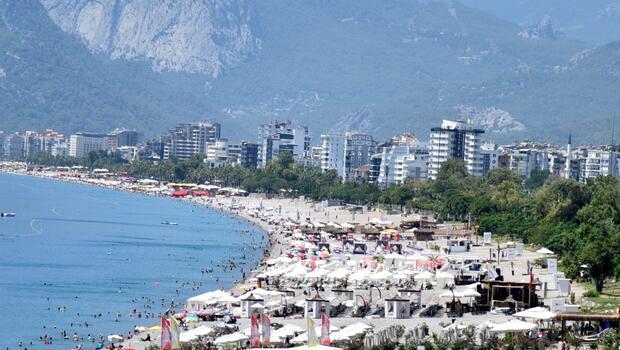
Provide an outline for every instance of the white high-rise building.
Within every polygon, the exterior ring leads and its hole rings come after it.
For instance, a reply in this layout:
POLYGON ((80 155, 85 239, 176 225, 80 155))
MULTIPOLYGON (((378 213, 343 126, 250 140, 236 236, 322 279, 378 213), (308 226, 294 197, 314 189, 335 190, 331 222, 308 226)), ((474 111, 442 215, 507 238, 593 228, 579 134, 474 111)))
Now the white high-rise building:
POLYGON ((580 180, 585 181, 590 178, 609 175, 616 177, 620 176, 618 172, 618 163, 619 153, 611 150, 591 149, 587 149, 585 156, 582 160, 582 167, 580 180))
POLYGON ((430 150, 430 156, 428 172, 429 177, 435 179, 443 163, 450 159, 456 158, 464 160, 467 170, 471 175, 478 176, 482 176, 484 171, 483 164, 483 158, 481 152, 482 135, 484 130, 474 128, 473 124, 469 121, 457 121, 443 120, 441 127, 435 127, 431 129, 430 150))
POLYGON ((220 138, 221 128, 220 124, 214 123, 198 122, 200 123, 185 123, 179 124, 174 128, 169 131, 169 136, 164 146, 163 157, 167 160, 172 158, 185 159, 189 159, 195 155, 205 155, 207 146, 213 143, 220 138))
POLYGON ((341 178, 343 175, 344 165, 344 153, 345 139, 344 135, 337 135, 330 134, 326 135, 321 135, 320 158, 320 162, 322 171, 335 170, 341 178))
POLYGON ((75 157, 80 157, 84 156, 90 152, 95 151, 107 150, 107 139, 106 134, 79 132, 70 136, 69 149, 69 155, 75 157))
POLYGON ((377 182, 383 189, 393 184, 402 184, 406 178, 411 178, 417 180, 424 179, 428 177, 429 150, 428 145, 419 141, 414 137, 410 135, 403 135, 393 139, 390 146, 383 147, 383 151, 381 155, 381 162, 377 182))

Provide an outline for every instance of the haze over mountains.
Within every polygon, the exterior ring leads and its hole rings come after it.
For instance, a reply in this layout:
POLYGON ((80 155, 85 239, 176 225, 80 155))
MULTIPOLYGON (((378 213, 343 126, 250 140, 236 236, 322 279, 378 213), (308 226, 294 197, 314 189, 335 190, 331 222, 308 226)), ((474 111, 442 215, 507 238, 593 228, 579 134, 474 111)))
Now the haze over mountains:
MULTIPOLYGON (((0 0, 0 127, 6 130, 52 127, 69 132, 80 130, 99 131, 121 126, 134 127, 147 133, 160 133, 177 122, 207 119, 223 122, 225 135, 235 138, 255 138, 259 124, 274 119, 293 119, 308 125, 315 134, 338 130, 365 130, 382 137, 410 130, 425 140, 431 126, 437 125, 442 118, 470 117, 487 129, 495 141, 511 141, 525 136, 562 143, 570 129, 579 142, 608 142, 611 137, 611 119, 620 108, 616 92, 620 83, 620 42, 603 43, 620 37, 612 31, 620 27, 610 20, 609 29, 597 36, 598 27, 593 29, 585 22, 583 31, 557 30, 573 23, 561 8, 563 2, 548 1, 537 7, 524 0, 501 7, 494 2, 463 0, 476 8, 453 1, 423 1, 317 0, 311 1, 177 0, 173 1, 125 0, 0 0), (535 21, 523 21, 525 13, 537 17, 535 21)), ((579 2, 583 13, 596 13, 600 1, 579 2)))

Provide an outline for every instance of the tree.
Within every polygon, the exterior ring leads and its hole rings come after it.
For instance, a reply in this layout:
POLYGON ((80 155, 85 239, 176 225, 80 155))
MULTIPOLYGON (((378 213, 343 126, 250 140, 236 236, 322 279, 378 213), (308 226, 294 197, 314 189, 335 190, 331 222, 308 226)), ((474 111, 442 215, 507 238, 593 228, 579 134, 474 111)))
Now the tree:
POLYGON ((528 179, 526 179, 524 184, 527 189, 531 191, 534 191, 541 187, 549 177, 550 173, 548 170, 541 170, 536 169, 532 170, 528 179))

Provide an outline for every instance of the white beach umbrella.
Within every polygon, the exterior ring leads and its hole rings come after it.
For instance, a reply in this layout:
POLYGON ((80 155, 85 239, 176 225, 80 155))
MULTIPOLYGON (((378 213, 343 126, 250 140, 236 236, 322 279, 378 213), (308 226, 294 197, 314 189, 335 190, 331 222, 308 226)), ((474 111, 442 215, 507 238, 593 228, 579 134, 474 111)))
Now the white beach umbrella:
POLYGON ((223 344, 237 342, 246 341, 249 339, 247 335, 237 332, 236 333, 228 334, 215 339, 214 344, 218 345, 219 344, 223 344))
POLYGON ((186 332, 181 333, 179 337, 180 342, 189 342, 201 336, 204 336, 209 334, 213 332, 215 330, 214 329, 204 325, 193 329, 186 332))
POLYGON ((422 271, 414 276, 414 280, 416 281, 429 280, 433 279, 435 276, 434 274, 428 271, 422 271))
POLYGON ((549 255, 553 255, 554 253, 554 252, 544 247, 542 247, 535 252, 539 254, 549 255))
POLYGON ((516 319, 514 319, 507 322, 500 324, 495 325, 491 330, 493 332, 523 332, 535 329, 537 325, 533 323, 523 321, 516 319))
POLYGON ((556 314, 550 311, 543 307, 536 307, 528 309, 516 313, 512 316, 519 318, 522 318, 540 320, 549 320, 555 318, 556 314))

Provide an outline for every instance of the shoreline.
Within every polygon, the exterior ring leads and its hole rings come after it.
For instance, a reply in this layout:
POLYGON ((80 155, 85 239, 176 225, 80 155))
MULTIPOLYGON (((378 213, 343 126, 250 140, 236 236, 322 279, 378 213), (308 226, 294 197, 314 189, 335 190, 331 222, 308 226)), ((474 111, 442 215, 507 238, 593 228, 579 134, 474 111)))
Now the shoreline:
MULTIPOLYGON (((232 210, 223 205, 219 201, 213 202, 214 198, 210 197, 206 201, 199 198, 177 198, 120 187, 86 181, 82 181, 75 177, 70 178, 54 176, 50 174, 22 171, 7 171, 0 165, 0 174, 14 175, 41 179, 91 187, 126 193, 176 201, 205 208, 222 217, 230 219, 233 226, 236 224, 235 219, 240 220, 257 228, 265 238, 265 245, 261 247, 261 251, 258 255, 256 265, 252 266, 248 266, 248 270, 245 277, 239 280, 233 281, 231 285, 226 286, 221 289, 234 294, 238 294, 242 286, 246 285, 251 278, 258 274, 257 270, 264 261, 266 257, 265 252, 269 252, 269 256, 273 256, 277 250, 283 247, 280 243, 280 237, 268 224, 248 215, 242 210, 232 210)), ((185 309, 185 299, 176 306, 185 309)), ((134 328, 123 334, 134 334, 134 328)), ((212 289, 205 289, 201 293, 213 291, 212 289)))
MULTIPOLYGON (((296 245, 295 235, 285 235, 283 221, 295 221, 298 226, 310 225, 343 225, 352 223, 363 227, 377 220, 397 226, 404 221, 423 219, 417 214, 390 213, 377 208, 364 208, 359 212, 349 211, 347 206, 331 206, 325 202, 316 202, 300 197, 296 198, 278 197, 270 198, 255 194, 247 196, 236 196, 183 197, 178 200, 198 206, 202 206, 253 225, 262 230, 268 239, 263 246, 262 260, 250 269, 244 277, 225 290, 236 296, 258 286, 253 280, 259 274, 273 270, 264 261, 266 250, 273 259, 286 251, 288 256, 295 251, 291 244, 296 245)), ((492 245, 476 244, 466 251, 449 251, 447 235, 462 240, 468 239, 473 244, 472 237, 464 232, 453 232, 462 228, 457 225, 447 223, 436 226, 435 238, 431 243, 403 238, 400 243, 404 252, 400 259, 423 255, 427 256, 436 255, 458 259, 469 258, 487 260, 497 243, 498 249, 502 237, 493 237, 492 245)), ((433 333, 439 333, 452 320, 446 315, 430 318, 412 314, 410 318, 400 319, 348 316, 334 316, 331 322, 336 326, 343 327, 351 323, 362 322, 382 331, 392 326, 403 326, 410 330, 421 322, 427 324, 433 333)), ((64 177, 58 173, 47 173, 27 172, 23 171, 6 172, 19 175, 35 177, 105 188, 125 192, 171 198, 163 193, 162 187, 155 187, 152 193, 143 185, 141 190, 134 190, 129 182, 105 180, 94 178, 64 177)), ((509 259, 503 256, 501 260, 491 261, 492 267, 501 269, 506 282, 527 283, 529 279, 530 262, 546 256, 528 248, 516 257, 509 259)), ((336 252, 335 261, 323 262, 332 265, 331 272, 346 270, 364 272, 368 267, 362 262, 380 255, 387 259, 387 250, 378 251, 378 243, 376 248, 371 247, 361 255, 351 255, 344 251, 336 252), (343 264, 339 270, 335 264, 343 264)), ((446 286, 434 286, 430 288, 420 288, 419 304, 437 303, 441 305, 440 299, 446 292, 446 286)), ((484 316, 468 315, 459 320, 465 324, 476 325, 485 321, 504 322, 509 321, 509 315, 485 313, 484 316)), ((380 262, 378 267, 369 267, 379 276, 382 272, 398 275, 402 266, 396 267, 393 260, 391 267, 380 262)), ((132 338, 126 339, 123 344, 138 349, 144 349, 150 344, 139 340, 135 332, 132 338)), ((543 282, 550 282, 553 278, 545 267, 536 267, 531 270, 543 282)), ((283 318, 272 316, 273 321, 304 327, 304 320, 297 318, 283 318)), ((552 298, 565 298, 555 288, 539 298, 547 305, 552 298)), ((291 300, 304 301, 308 286, 292 287, 301 294, 294 294, 291 300)), ((384 298, 394 293, 395 281, 387 280, 384 285, 384 298)), ((249 318, 237 318, 236 329, 249 328, 249 318)), ((372 289, 362 289, 361 293, 372 300, 372 289)), ((421 271, 416 265, 415 269, 406 268, 416 276, 421 271)), ((354 234, 367 242, 363 231, 354 234)), ((577 286, 573 290, 580 297, 583 291, 577 286)), ((326 243, 335 243, 334 239, 328 237, 326 243)), ((4 172, 2 166, 0 162, 0 172, 4 172)), ((213 326, 208 322, 201 325, 213 326)), ((368 281, 367 276, 362 284, 368 281)), ((335 248, 340 249, 338 243, 335 248)))

